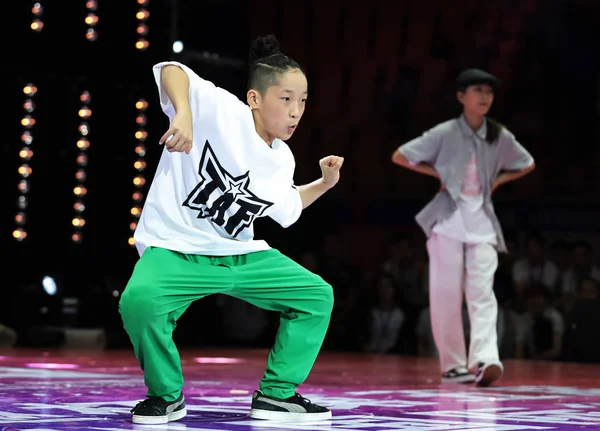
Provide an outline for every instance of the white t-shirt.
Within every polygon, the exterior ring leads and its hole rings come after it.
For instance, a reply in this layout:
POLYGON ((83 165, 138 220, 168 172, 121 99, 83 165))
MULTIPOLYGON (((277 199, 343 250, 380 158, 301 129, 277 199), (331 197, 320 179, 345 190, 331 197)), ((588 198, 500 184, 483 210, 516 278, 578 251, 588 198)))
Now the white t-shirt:
POLYGON ((460 196, 457 202, 457 210, 447 219, 435 225, 433 231, 439 234, 465 243, 476 244, 487 243, 497 245, 497 236, 493 224, 483 209, 484 200, 477 167, 477 162, 474 151, 467 165, 460 196))
POLYGON ((184 153, 170 153, 164 148, 134 236, 140 257, 148 246, 164 248, 187 254, 222 256, 245 254, 270 249, 269 245, 263 240, 254 240, 253 223, 256 218, 268 216, 286 228, 298 220, 303 208, 299 192, 293 183, 295 164, 293 154, 285 142, 276 139, 270 148, 257 133, 250 108, 230 93, 201 78, 186 66, 176 62, 161 62, 152 68, 160 94, 161 107, 171 122, 176 112, 161 84, 161 67, 170 64, 177 65, 187 73, 190 81, 189 99, 193 117, 193 147, 189 155, 184 153))

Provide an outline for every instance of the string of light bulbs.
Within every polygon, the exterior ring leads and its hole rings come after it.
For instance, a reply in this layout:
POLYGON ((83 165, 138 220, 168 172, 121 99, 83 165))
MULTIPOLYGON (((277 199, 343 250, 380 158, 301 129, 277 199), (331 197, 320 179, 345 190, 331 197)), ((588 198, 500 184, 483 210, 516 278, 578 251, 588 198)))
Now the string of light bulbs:
POLYGON ((88 122, 92 114, 90 107, 91 101, 91 94, 87 91, 83 91, 80 96, 81 105, 77 115, 82 119, 78 127, 79 137, 76 143, 78 151, 76 158, 77 168, 75 174, 76 183, 73 191, 75 198, 73 209, 75 214, 72 220, 74 231, 71 237, 72 242, 77 243, 81 243, 83 239, 83 234, 82 230, 86 223, 84 216, 85 208, 85 197, 87 193, 86 181, 87 177, 87 167, 89 160, 87 152, 90 146, 89 136, 90 130, 88 122))
POLYGON ((42 31, 44 27, 44 22, 42 21, 43 11, 43 7, 40 1, 36 1, 33 5, 31 10, 32 14, 32 21, 30 25, 31 30, 38 33, 42 31))
POLYGON ((85 6, 86 4, 87 13, 85 18, 86 30, 85 36, 87 40, 92 42, 98 40, 98 33, 95 27, 97 24, 99 19, 96 12, 98 7, 97 0, 87 0, 85 6))
POLYGON ((136 31, 137 35, 137 40, 135 44, 136 49, 143 51, 149 48, 149 42, 147 39, 149 28, 147 22, 150 14, 147 8, 148 6, 149 0, 137 0, 137 2, 140 7, 137 12, 136 16, 138 23, 136 31))
POLYGON ((33 135, 32 130, 36 122, 34 114, 36 109, 34 98, 37 92, 37 87, 31 83, 26 85, 23 89, 25 96, 23 107, 25 114, 21 120, 22 130, 21 138, 22 146, 19 155, 21 162, 18 169, 19 177, 18 188, 19 194, 17 200, 18 211, 15 217, 15 221, 17 226, 13 233, 13 238, 18 241, 23 241, 28 237, 26 228, 27 220, 27 210, 29 203, 28 195, 30 190, 30 178, 33 172, 30 164, 34 154, 30 146, 33 142, 33 135))
MULTIPOLYGON (((147 138, 148 134, 145 128, 147 121, 146 113, 148 106, 148 102, 144 99, 139 99, 135 104, 137 112, 135 122, 136 120, 137 129, 135 133, 135 147, 136 159, 134 163, 135 175, 133 179, 134 189, 132 196, 132 207, 130 211, 132 218, 129 228, 132 233, 136 229, 138 220, 141 214, 145 196, 143 191, 146 181, 144 174, 146 167, 146 160, 145 162, 146 151, 145 142, 147 138)), ((133 236, 129 236, 128 242, 130 246, 134 246, 135 242, 133 236)))

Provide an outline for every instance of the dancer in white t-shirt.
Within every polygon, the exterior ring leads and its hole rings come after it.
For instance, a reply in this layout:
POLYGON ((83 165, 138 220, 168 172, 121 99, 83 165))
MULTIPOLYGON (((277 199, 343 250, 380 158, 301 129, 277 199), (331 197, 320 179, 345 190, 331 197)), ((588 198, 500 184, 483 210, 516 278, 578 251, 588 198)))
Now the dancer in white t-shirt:
POLYGON ((494 98, 494 90, 500 83, 496 77, 480 69, 467 69, 457 77, 457 98, 464 108, 461 116, 438 125, 417 138, 399 147, 392 156, 393 163, 439 179, 442 185, 440 192, 417 216, 417 220, 428 237, 427 245, 430 262, 430 309, 434 339, 439 353, 442 382, 476 382, 480 386, 486 386, 501 377, 504 368, 499 358, 496 329, 498 308, 493 289, 494 276, 498 262, 497 252, 507 252, 500 225, 494 211, 491 194, 498 186, 521 177, 534 169, 534 159, 516 140, 512 133, 495 121, 486 117, 494 98), (470 345, 467 358, 462 315, 463 296, 465 297, 471 326, 470 345))
POLYGON ((333 304, 333 292, 329 284, 262 241, 253 240, 253 223, 257 217, 270 217, 286 228, 297 221, 302 211, 339 181, 343 157, 329 156, 320 160, 322 178, 297 188, 293 182, 295 163, 292 153, 284 141, 292 136, 304 113, 307 94, 307 78, 296 62, 280 52, 278 40, 272 35, 256 39, 251 46, 249 86, 246 104, 228 92, 203 79, 183 64, 172 62, 158 63, 153 69, 162 108, 170 120, 170 127, 160 140, 165 146, 134 236, 140 257, 120 302, 120 312, 144 374, 148 398, 132 409, 134 423, 159 424, 180 419, 186 415, 180 357, 172 337, 177 320, 194 301, 211 294, 221 293, 242 299, 261 308, 281 312, 280 327, 259 388, 252 397, 251 418, 271 420, 310 421, 331 418, 331 412, 296 393, 296 389, 307 377, 316 359, 328 327, 333 304))

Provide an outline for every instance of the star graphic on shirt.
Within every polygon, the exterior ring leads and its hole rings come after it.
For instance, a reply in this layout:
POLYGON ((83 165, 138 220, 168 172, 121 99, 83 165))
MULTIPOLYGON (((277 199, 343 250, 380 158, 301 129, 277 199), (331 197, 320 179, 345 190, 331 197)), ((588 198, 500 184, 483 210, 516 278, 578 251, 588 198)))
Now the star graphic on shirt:
POLYGON ((236 199, 238 195, 246 194, 245 190, 249 181, 249 177, 243 177, 241 180, 235 181, 235 179, 231 179, 229 185, 229 189, 225 193, 232 194, 234 199, 236 199))
POLYGON ((208 141, 206 141, 200 161, 198 173, 200 181, 188 196, 183 205, 199 212, 197 217, 207 219, 221 227, 231 236, 235 237, 246 228, 252 225, 255 218, 262 216, 273 203, 260 199, 250 189, 250 171, 236 177, 229 173, 221 164, 217 158, 208 141))

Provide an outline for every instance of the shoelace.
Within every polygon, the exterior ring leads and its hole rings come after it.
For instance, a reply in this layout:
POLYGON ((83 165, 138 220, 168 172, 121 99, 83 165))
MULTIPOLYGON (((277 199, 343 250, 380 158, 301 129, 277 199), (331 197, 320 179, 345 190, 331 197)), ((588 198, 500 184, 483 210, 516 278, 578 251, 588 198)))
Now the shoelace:
POLYGON ((297 393, 296 392, 296 396, 300 398, 302 402, 306 405, 308 405, 312 404, 310 400, 297 393))

